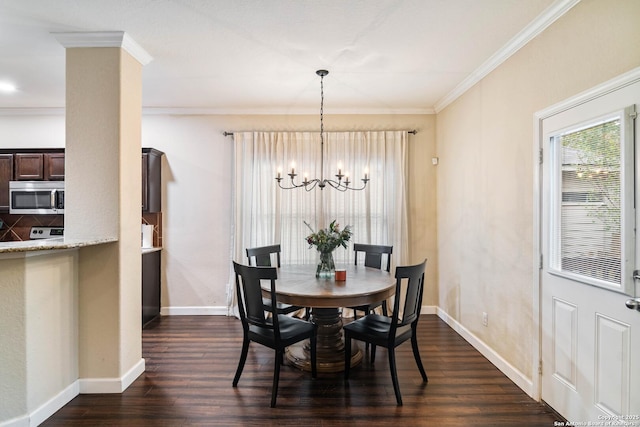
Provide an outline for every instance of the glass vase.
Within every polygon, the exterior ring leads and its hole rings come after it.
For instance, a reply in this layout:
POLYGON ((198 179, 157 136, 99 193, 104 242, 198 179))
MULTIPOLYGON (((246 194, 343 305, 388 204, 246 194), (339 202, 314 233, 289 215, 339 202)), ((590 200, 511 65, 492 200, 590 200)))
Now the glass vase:
POLYGON ((333 279, 335 276, 335 266, 332 253, 331 251, 325 252, 319 251, 320 256, 319 261, 316 272, 316 277, 326 279, 333 279))

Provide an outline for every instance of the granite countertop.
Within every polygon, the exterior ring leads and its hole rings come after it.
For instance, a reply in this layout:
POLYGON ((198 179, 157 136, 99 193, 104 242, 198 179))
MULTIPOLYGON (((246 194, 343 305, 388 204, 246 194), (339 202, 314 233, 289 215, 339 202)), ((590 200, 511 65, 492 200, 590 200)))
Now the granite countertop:
MULTIPOLYGON (((64 249, 70 249, 107 243, 116 242, 117 238, 91 239, 86 240, 76 239, 71 239, 62 237, 54 238, 22 241, 0 242, 0 253, 7 253, 37 251, 64 249)), ((141 248, 142 254, 160 251, 164 248, 161 247, 154 247, 150 248, 141 248)))
POLYGON ((117 238, 93 239, 84 240, 80 239, 70 239, 62 237, 57 238, 8 242, 0 242, 0 253, 39 251, 76 248, 101 244, 105 243, 116 242, 117 238))

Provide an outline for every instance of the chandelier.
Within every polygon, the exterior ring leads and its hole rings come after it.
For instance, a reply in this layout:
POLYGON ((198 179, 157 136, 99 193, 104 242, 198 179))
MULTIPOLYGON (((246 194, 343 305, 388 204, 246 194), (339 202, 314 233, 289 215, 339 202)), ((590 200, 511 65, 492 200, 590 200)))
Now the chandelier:
POLYGON ((337 190, 344 192, 348 190, 363 190, 366 186, 369 180, 368 175, 368 169, 365 169, 364 176, 361 180, 363 183, 361 187, 356 188, 350 185, 353 183, 350 181, 348 172, 343 174, 340 164, 338 164, 338 172, 335 176, 336 179, 328 179, 324 178, 324 138, 323 115, 324 98, 323 83, 323 78, 328 74, 328 70, 317 70, 316 73, 321 79, 320 85, 321 89, 320 122, 320 138, 321 146, 320 173, 320 178, 309 179, 305 173, 302 183, 295 183, 296 172, 293 164, 290 173, 287 173, 291 180, 288 186, 282 184, 282 169, 278 167, 276 178, 279 187, 286 190, 298 188, 303 188, 307 191, 312 191, 317 185, 322 191, 327 185, 337 190))

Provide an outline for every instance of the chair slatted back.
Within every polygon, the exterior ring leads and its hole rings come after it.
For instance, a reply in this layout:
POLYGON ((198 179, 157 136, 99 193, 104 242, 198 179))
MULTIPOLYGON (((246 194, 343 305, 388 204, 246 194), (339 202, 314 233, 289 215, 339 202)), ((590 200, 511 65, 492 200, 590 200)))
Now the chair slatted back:
POLYGON ((426 265, 426 260, 420 264, 409 266, 400 266, 396 267, 396 290, 392 320, 392 329, 412 324, 418 320, 421 309, 424 286, 424 277, 426 265), (401 312, 403 317, 398 319, 401 312), (402 302, 402 310, 399 309, 402 302))
POLYGON ((365 254, 364 265, 371 268, 382 269, 382 259, 383 253, 387 255, 386 271, 389 272, 391 264, 391 255, 393 250, 393 246, 379 245, 374 245, 354 243, 353 247, 355 254, 355 265, 357 265, 359 252, 364 252, 365 254))
POLYGON ((275 304, 276 299, 275 290, 277 275, 277 269, 274 267, 256 267, 243 265, 233 262, 236 280, 236 290, 240 315, 243 326, 248 327, 249 324, 271 329, 275 329, 276 335, 279 333, 277 316, 267 317, 264 310, 262 295, 261 280, 271 280, 270 288, 272 307, 275 313, 275 304))
POLYGON ((281 252, 281 244, 276 244, 274 245, 264 246, 260 247, 248 248, 246 249, 246 253, 249 260, 249 265, 272 267, 272 262, 271 255, 276 253, 276 260, 277 258, 276 266, 279 268, 281 265, 281 260, 280 256, 281 252), (251 263, 253 259, 254 263, 251 263))

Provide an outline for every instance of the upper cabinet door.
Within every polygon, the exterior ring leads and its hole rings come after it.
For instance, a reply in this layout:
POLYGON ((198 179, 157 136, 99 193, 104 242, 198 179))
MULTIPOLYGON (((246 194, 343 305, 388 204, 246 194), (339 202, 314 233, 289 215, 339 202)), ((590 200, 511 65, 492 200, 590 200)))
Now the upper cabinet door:
POLYGON ((44 180, 64 180, 65 168, 65 153, 44 153, 44 180))
POLYGON ((15 180, 44 180, 44 156, 40 153, 15 153, 15 180))
POLYGON ((164 153, 155 149, 143 148, 142 159, 142 212, 154 213, 162 211, 161 188, 162 188, 161 175, 161 169, 162 157, 164 153))

